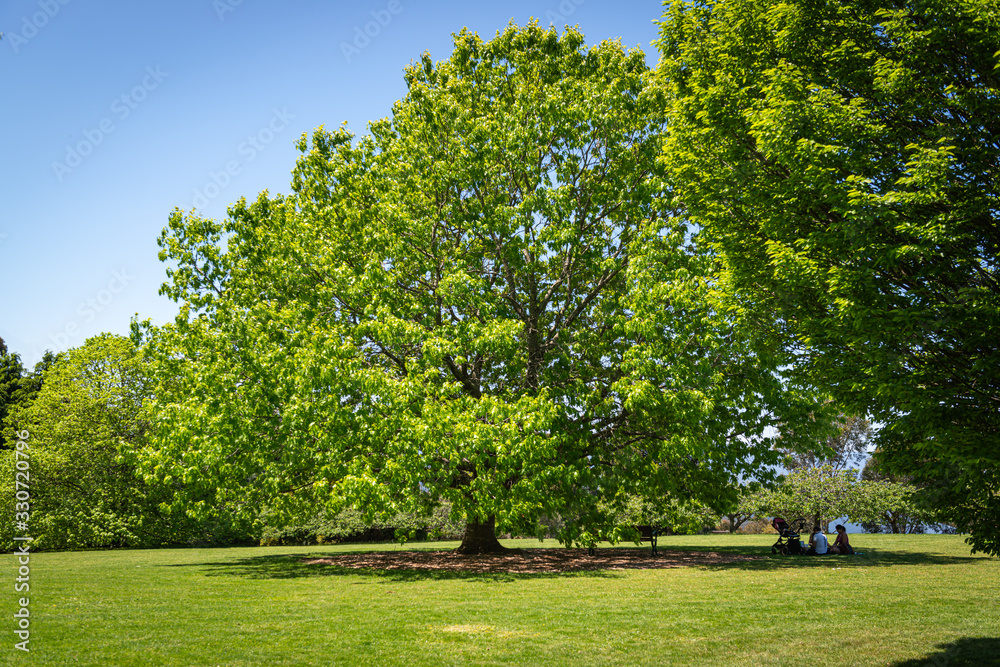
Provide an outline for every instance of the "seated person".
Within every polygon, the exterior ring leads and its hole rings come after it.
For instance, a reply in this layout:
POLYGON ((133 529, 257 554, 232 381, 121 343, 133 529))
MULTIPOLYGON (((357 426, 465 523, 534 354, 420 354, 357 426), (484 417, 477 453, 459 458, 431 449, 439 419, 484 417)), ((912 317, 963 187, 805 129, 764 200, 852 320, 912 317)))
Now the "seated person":
POLYGON ((813 533, 810 538, 808 552, 807 550, 806 555, 825 555, 828 551, 828 542, 826 536, 821 530, 819 525, 815 525, 813 529, 813 533))
POLYGON ((850 545, 848 536, 846 532, 846 528, 842 525, 836 525, 837 537, 833 545, 829 548, 829 552, 833 554, 854 554, 853 548, 850 545))

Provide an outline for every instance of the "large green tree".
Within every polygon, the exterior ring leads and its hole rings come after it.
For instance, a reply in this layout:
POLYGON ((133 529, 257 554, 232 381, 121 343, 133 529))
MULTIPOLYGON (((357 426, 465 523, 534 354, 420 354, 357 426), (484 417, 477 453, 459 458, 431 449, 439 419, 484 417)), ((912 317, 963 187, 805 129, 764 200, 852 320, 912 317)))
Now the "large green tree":
POLYGON ((995 0, 724 0, 695 3, 677 1, 669 6, 661 25, 662 79, 673 114, 665 159, 678 198, 724 259, 727 286, 751 321, 766 321, 773 312, 800 351, 798 369, 828 387, 847 408, 885 424, 876 437, 886 468, 941 483, 933 499, 962 530, 971 532, 973 549, 1000 554, 1000 268, 1000 181, 1000 12, 995 0))
POLYGON ((662 151, 663 103, 648 88, 644 55, 610 41, 588 48, 579 32, 549 30, 511 25, 489 42, 463 30, 449 59, 434 63, 428 54, 404 71, 409 93, 360 140, 343 128, 303 137, 290 195, 239 201, 221 223, 176 210, 161 238, 161 258, 172 263, 164 292, 183 305, 177 323, 153 331, 150 348, 160 368, 158 438, 149 474, 185 483, 178 504, 194 512, 231 493, 248 513, 263 505, 293 515, 325 503, 332 512, 349 504, 385 518, 398 511, 427 513, 445 500, 467 524, 462 552, 497 551, 496 529, 532 532, 543 514, 570 517, 559 537, 570 543, 611 532, 616 509, 634 495, 682 497, 720 506, 734 500, 736 479, 777 460, 764 429, 782 420, 801 420, 811 404, 794 384, 784 383, 773 369, 790 361, 748 333, 735 330, 726 311, 715 306, 714 258, 696 251, 695 234, 670 206, 656 161, 662 151))

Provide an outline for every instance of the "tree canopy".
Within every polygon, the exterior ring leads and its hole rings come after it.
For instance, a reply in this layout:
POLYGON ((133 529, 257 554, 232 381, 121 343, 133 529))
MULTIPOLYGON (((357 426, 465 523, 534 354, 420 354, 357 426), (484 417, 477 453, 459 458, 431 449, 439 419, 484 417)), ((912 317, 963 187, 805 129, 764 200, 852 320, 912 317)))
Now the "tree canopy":
POLYGON ((649 85, 644 55, 610 40, 588 48, 577 30, 545 30, 534 24, 509 27, 489 42, 462 30, 450 58, 436 63, 427 55, 404 71, 409 92, 359 140, 344 127, 303 137, 290 195, 238 201, 222 223, 176 210, 161 238, 161 259, 172 263, 163 292, 183 305, 176 323, 151 332, 150 350, 159 363, 157 445, 148 462, 151 476, 184 482, 177 504, 194 511, 225 498, 250 513, 263 503, 293 515, 299 507, 355 505, 370 515, 430 510, 445 500, 468 524, 462 551, 494 551, 496 526, 530 532, 544 513, 573 517, 559 536, 568 543, 613 528, 615 511, 634 497, 682 497, 720 506, 734 501, 736 482, 778 461, 766 428, 778 423, 809 423, 811 393, 775 371, 792 359, 755 330, 738 330, 717 296, 716 259, 696 242, 698 232, 672 207, 658 159, 663 150, 664 102, 649 85))
POLYGON ((972 548, 1000 554, 1000 283, 998 279, 1000 167, 1000 13, 990 0, 858 0, 726 0, 693 4, 679 0, 671 4, 662 20, 660 72, 673 114, 664 159, 678 199, 724 260, 727 286, 749 322, 773 312, 798 353, 796 370, 831 390, 843 405, 884 425, 876 437, 886 468, 939 482, 933 500, 961 530, 970 530, 972 548))

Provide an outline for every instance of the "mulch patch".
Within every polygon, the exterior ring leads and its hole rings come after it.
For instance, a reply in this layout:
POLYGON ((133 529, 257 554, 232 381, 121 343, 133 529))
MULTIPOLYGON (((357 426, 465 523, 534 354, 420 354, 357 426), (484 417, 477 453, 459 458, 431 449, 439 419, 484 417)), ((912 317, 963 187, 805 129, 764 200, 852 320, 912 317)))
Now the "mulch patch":
POLYGON ((506 553, 486 555, 464 555, 449 551, 411 551, 351 553, 321 558, 303 559, 305 565, 333 565, 346 568, 388 570, 461 571, 475 573, 511 573, 524 574, 602 570, 661 569, 730 563, 757 560, 759 557, 713 552, 662 550, 654 557, 648 549, 610 549, 598 550, 597 555, 591 556, 583 549, 536 548, 532 549, 513 549, 506 553))

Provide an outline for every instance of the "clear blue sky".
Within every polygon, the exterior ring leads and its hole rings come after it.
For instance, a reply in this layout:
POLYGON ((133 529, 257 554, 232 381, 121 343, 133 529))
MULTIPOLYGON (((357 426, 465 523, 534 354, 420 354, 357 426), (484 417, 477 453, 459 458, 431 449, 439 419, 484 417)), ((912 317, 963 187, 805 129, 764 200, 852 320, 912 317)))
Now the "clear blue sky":
POLYGON ((223 218, 227 205, 242 196, 253 198, 261 191, 286 192, 297 154, 293 142, 321 125, 334 128, 345 120, 357 135, 365 132, 367 121, 388 115, 392 102, 406 94, 401 69, 425 50, 437 61, 451 54, 452 34, 465 26, 488 38, 511 21, 579 25, 589 44, 616 37, 629 47, 641 46, 652 66, 658 57, 651 45, 662 9, 659 0, 546 0, 490 3, 417 0, 342 2, 255 0, 175 0, 155 3, 117 0, 4 0, 0 9, 0 80, 3 84, 0 183, 0 337, 31 366, 48 350, 63 351, 100 332, 126 333, 133 313, 160 324, 173 319, 175 304, 156 294, 166 275, 155 242, 174 206, 223 218))

